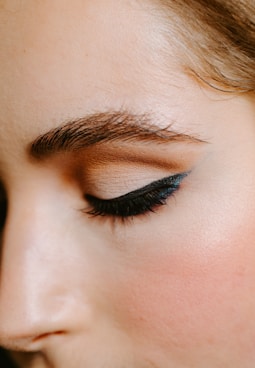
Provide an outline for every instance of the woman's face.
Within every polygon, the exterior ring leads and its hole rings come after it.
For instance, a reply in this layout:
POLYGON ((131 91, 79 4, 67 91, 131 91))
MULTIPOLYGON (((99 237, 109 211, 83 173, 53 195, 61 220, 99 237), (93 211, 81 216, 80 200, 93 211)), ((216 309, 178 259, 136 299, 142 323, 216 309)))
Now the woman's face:
POLYGON ((8 210, 2 229, 0 280, 0 345, 12 351, 22 367, 87 368, 155 368, 214 367, 249 368, 255 364, 255 106, 251 98, 221 93, 202 86, 183 73, 173 50, 163 34, 165 27, 154 7, 137 1, 92 0, 54 0, 34 1, 2 0, 0 4, 1 43, 0 58, 0 166, 2 209, 6 198, 8 210))

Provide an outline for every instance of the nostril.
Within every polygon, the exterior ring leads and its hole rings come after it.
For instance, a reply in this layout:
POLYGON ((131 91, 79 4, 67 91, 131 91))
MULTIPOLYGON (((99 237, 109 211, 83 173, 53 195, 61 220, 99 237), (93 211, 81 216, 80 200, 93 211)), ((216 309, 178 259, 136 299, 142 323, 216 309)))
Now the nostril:
POLYGON ((37 343, 43 340, 47 339, 51 337, 63 335, 67 332, 64 331, 55 331, 57 332, 49 333, 42 334, 38 336, 33 339, 33 343, 37 343))
MULTIPOLYGON (((55 331, 57 332, 52 332, 41 334, 40 334, 33 336, 13 336, 9 337, 5 336, 4 343, 2 343, 3 347, 7 350, 15 352, 34 353, 41 351, 50 341, 56 337, 62 336, 67 334, 67 332, 63 331, 55 331)), ((1 363, 0 366, 1 368, 1 363)))

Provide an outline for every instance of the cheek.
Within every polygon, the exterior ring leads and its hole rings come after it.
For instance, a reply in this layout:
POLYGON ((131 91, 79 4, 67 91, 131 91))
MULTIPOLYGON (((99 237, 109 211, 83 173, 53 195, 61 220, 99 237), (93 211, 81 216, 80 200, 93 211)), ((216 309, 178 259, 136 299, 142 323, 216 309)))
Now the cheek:
POLYGON ((183 234, 182 239, 178 238, 178 244, 169 236, 169 249, 174 244, 180 250, 168 252, 159 250, 165 248, 167 241, 159 236, 152 236, 145 241, 146 249, 153 249, 157 243, 157 251, 148 251, 144 254, 137 252, 134 258, 123 266, 122 276, 118 280, 117 288, 119 317, 122 325, 138 344, 151 344, 171 353, 183 351, 187 354, 202 349, 233 350, 248 354, 252 354, 255 336, 255 269, 255 231, 251 231, 252 227, 247 224, 236 231, 222 233, 222 241, 219 236, 213 247, 208 245, 210 238, 202 236, 183 234))

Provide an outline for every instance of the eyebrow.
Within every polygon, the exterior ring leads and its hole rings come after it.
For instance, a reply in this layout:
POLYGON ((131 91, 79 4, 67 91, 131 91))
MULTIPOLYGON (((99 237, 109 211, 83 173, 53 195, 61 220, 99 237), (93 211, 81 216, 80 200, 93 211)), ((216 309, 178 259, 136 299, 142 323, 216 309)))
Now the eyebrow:
POLYGON ((139 142, 159 144, 167 144, 173 142, 205 143, 205 141, 192 135, 177 132, 171 128, 172 124, 170 124, 165 127, 161 128, 152 121, 156 119, 150 114, 133 114, 123 111, 110 111, 91 114, 84 117, 68 121, 46 133, 42 134, 31 143, 28 148, 30 156, 37 159, 43 159, 61 152, 73 152, 88 148, 94 145, 112 142, 139 142))

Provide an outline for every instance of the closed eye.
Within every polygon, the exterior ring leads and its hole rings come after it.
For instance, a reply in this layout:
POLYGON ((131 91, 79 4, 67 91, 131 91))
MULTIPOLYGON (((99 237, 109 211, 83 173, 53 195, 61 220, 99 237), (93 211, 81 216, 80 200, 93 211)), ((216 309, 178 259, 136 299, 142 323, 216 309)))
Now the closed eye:
POLYGON ((85 198, 91 207, 87 210, 83 210, 86 213, 93 216, 101 216, 125 219, 127 218, 145 214, 149 212, 154 212, 157 208, 166 204, 167 200, 171 195, 178 190, 182 181, 188 174, 187 172, 184 173, 176 174, 153 182, 139 189, 130 192, 121 196, 111 199, 101 199, 86 193, 85 198))

